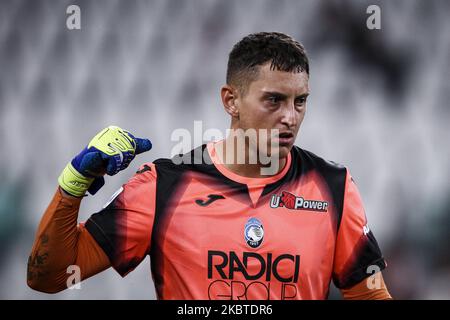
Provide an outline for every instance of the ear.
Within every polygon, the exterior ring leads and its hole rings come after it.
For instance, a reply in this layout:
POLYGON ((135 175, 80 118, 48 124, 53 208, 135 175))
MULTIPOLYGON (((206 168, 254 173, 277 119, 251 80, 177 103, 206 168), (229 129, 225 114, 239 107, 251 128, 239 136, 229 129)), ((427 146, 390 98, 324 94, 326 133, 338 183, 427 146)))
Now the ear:
POLYGON ((227 113, 233 117, 238 117, 239 115, 239 110, 237 101, 238 97, 238 92, 233 87, 229 85, 226 85, 221 88, 221 97, 224 108, 227 113))

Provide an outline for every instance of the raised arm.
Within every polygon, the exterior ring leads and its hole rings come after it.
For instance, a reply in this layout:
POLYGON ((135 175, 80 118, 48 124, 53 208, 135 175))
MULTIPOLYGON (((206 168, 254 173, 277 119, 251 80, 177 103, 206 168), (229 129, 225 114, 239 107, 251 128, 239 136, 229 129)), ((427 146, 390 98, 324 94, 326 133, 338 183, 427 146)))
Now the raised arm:
POLYGON ((83 224, 78 224, 78 214, 81 201, 87 190, 93 195, 104 185, 104 173, 113 175, 127 167, 136 154, 149 150, 152 146, 149 140, 136 138, 126 131, 114 126, 111 126, 103 130, 92 139, 88 146, 67 165, 58 179, 59 186, 40 222, 28 261, 27 276, 27 283, 33 289, 48 293, 55 293, 68 288, 67 280, 73 273, 68 267, 74 265, 80 269, 80 279, 83 280, 104 270, 111 266, 110 260, 98 243, 86 229, 83 224))

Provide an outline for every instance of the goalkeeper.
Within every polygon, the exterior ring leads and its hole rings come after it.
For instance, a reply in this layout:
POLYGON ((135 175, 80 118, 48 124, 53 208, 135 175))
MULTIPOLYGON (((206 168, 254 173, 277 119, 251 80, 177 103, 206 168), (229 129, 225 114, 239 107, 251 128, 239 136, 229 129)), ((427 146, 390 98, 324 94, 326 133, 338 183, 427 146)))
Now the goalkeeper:
MULTIPOLYGON (((160 159, 142 165, 133 177, 117 191, 107 204, 84 223, 77 223, 80 204, 86 193, 95 194, 104 184, 104 174, 113 175, 127 167, 136 155, 151 149, 151 142, 118 127, 111 126, 98 133, 81 152, 70 161, 60 175, 58 188, 39 225, 28 263, 28 286, 40 292, 55 293, 67 288, 67 268, 72 265, 79 266, 82 281, 112 266, 121 276, 125 276, 149 255, 155 288, 159 299, 327 299, 331 280, 341 291, 345 299, 390 299, 381 271, 387 266, 368 224, 362 200, 349 170, 293 145, 306 111, 306 100, 309 94, 309 62, 302 45, 287 35, 273 32, 248 35, 236 44, 229 55, 226 85, 222 87, 221 96, 225 111, 230 115, 232 134, 224 140, 202 145, 188 154, 195 161, 178 163, 170 159, 160 159), (276 140, 279 146, 277 153, 278 170, 267 176, 262 174, 263 162, 227 163, 229 153, 236 154, 236 149, 230 151, 228 142, 239 129, 278 130, 279 134, 267 138, 276 140)), ((259 145, 244 144, 245 155, 259 154, 259 145)))

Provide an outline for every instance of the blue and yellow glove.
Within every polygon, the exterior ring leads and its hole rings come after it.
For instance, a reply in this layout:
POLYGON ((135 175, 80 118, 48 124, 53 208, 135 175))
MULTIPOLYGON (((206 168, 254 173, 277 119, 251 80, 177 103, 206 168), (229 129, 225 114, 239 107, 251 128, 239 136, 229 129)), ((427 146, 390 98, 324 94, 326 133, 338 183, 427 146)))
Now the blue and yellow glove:
POLYGON ((82 151, 67 165, 59 177, 58 182, 61 188, 68 193, 77 197, 81 197, 85 195, 86 191, 93 195, 104 185, 104 174, 113 175, 126 168, 137 154, 150 150, 152 147, 150 140, 146 139, 137 138, 127 131, 115 126, 109 126, 98 133, 82 151))

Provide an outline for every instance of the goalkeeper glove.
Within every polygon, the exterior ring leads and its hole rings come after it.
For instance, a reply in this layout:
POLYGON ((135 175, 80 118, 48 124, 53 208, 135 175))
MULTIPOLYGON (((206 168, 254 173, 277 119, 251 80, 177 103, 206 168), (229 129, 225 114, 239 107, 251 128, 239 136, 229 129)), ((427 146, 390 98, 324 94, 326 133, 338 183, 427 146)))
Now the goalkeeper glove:
POLYGON ((74 158, 67 165, 59 177, 58 182, 61 188, 68 193, 74 196, 80 197, 85 195, 86 191, 93 195, 104 185, 104 174, 113 175, 128 167, 129 163, 134 159, 135 155, 150 150, 152 147, 150 140, 146 139, 137 138, 127 131, 115 126, 109 126, 98 133, 82 151, 74 158))

